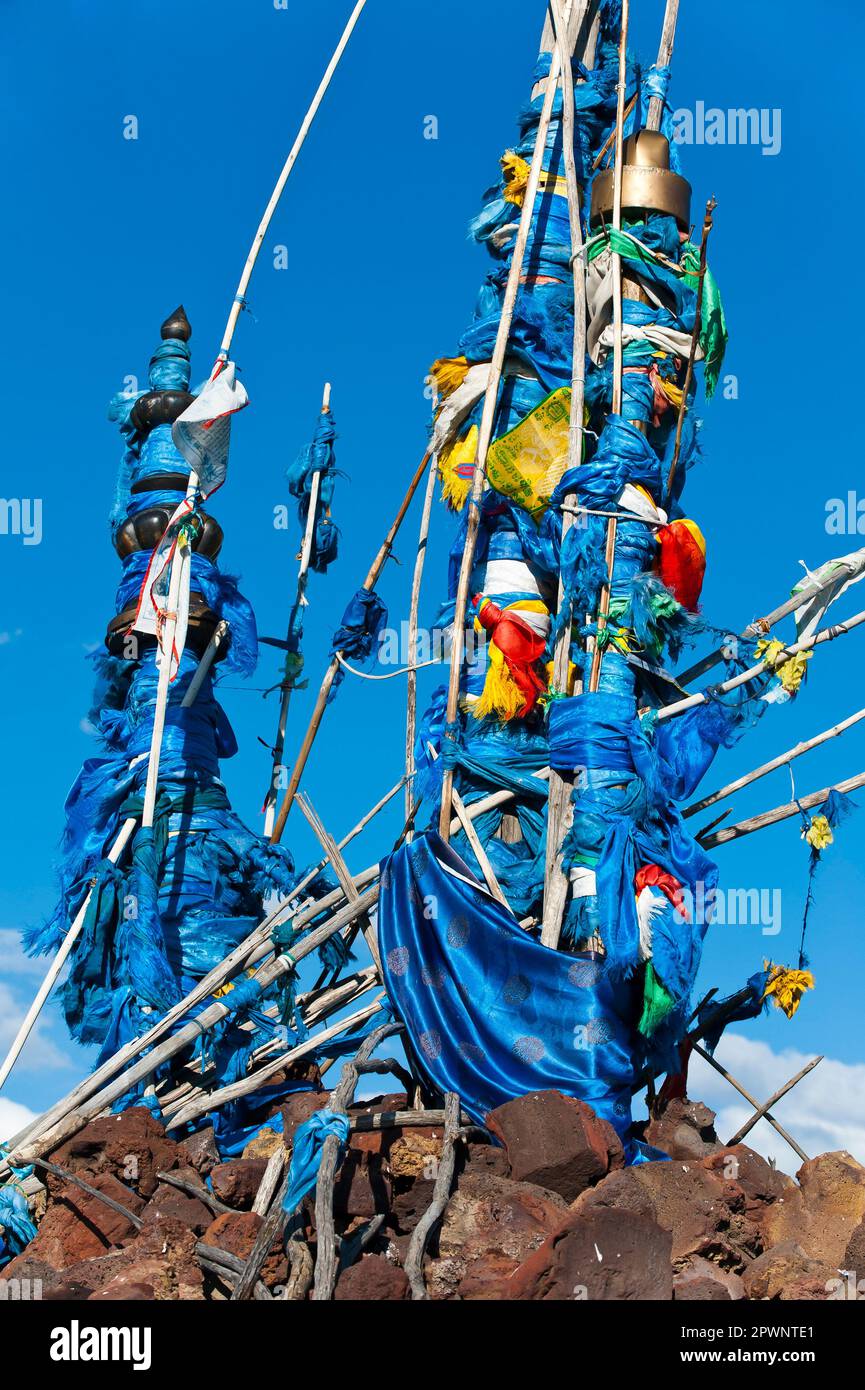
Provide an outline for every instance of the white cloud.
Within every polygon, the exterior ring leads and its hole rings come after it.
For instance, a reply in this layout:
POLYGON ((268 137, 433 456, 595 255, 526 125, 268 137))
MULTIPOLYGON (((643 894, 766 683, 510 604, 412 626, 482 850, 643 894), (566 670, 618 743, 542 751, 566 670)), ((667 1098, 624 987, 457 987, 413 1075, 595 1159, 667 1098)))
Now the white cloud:
POLYGON ((34 979, 41 979, 48 970, 48 958, 32 958, 26 955, 22 949, 20 935, 15 929, 0 929, 0 976, 7 978, 11 976, 24 976, 34 979))
POLYGON ((30 1110, 22 1104, 0 1097, 0 1143, 10 1139, 19 1132, 36 1117, 36 1113, 30 1110))
MULTIPOLYGON (((772 1114, 811 1158, 830 1150, 846 1150, 865 1163, 865 1064, 848 1064, 825 1056, 822 1062, 773 1107, 772 1114)), ((765 1101, 814 1057, 790 1048, 775 1053, 768 1044, 728 1031, 718 1046, 716 1058, 756 1099, 765 1101)), ((693 1055, 689 1068, 689 1095, 717 1110, 716 1131, 725 1143, 753 1113, 753 1109, 704 1059, 693 1055)), ((782 1171, 795 1174, 802 1160, 764 1119, 759 1121, 743 1141, 766 1157, 773 1157, 782 1171)))
MULTIPOLYGON (((33 1029, 15 1066, 15 1073, 38 1070, 42 1072, 69 1067, 73 1064, 71 1057, 46 1036, 44 1015, 33 1029)), ((0 1057, 4 1057, 16 1036, 29 1004, 21 1005, 7 984, 0 983, 0 1057)))

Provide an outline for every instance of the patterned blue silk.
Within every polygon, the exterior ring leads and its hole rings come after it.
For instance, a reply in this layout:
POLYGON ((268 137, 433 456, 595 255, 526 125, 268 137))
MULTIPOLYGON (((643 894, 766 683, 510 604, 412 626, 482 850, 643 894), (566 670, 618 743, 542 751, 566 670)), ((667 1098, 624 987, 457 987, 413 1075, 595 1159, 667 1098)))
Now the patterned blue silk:
POLYGON ((641 1007, 640 993, 632 981, 611 982, 603 962, 590 956, 571 956, 542 946, 519 927, 513 915, 475 881, 463 860, 432 831, 397 850, 383 865, 379 920, 379 936, 388 993, 407 1029, 418 1064, 439 1091, 456 1090, 465 1109, 480 1121, 494 1107, 534 1090, 555 1089, 585 1101, 612 1124, 625 1143, 629 1162, 641 1161, 647 1154, 628 1138, 635 1057, 639 1054, 635 1025, 641 1007))

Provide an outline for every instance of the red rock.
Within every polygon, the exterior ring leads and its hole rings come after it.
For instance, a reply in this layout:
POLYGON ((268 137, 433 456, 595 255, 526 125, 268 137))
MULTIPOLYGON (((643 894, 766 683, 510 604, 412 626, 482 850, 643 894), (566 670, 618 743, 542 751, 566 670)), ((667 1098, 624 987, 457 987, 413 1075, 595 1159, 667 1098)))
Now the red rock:
POLYGON ((602 1178, 612 1169, 622 1167, 624 1162, 622 1146, 613 1128, 584 1103, 553 1090, 529 1093, 499 1107, 486 1116, 487 1127, 505 1146, 510 1167, 510 1175, 514 1180, 531 1182, 560 1194, 571 1202, 585 1189, 602 1178))
POLYGON ((157 1284, 144 1281, 138 1272, 128 1276, 124 1274, 119 1275, 102 1289, 91 1294, 88 1301, 116 1300, 121 1301, 136 1301, 151 1302, 157 1298, 157 1284))
POLYGON ((91 1121, 76 1135, 58 1147, 50 1156, 55 1163, 71 1171, 111 1172, 123 1183, 136 1189, 145 1197, 152 1196, 157 1184, 156 1171, 172 1169, 178 1161, 178 1145, 166 1137, 163 1128, 145 1107, 136 1107, 118 1114, 100 1117, 91 1121))
POLYGON ((412 1181, 395 1183, 389 1213, 392 1225, 399 1234, 406 1234, 412 1231, 432 1200, 435 1183, 432 1179, 420 1179, 412 1181))
MULTIPOLYGON (((214 1214, 212 1208, 203 1201, 163 1181, 158 1187, 141 1214, 144 1224, 149 1225, 170 1220, 176 1221, 199 1235, 211 1224, 214 1214)), ((200 1180, 194 1169, 179 1168, 176 1175, 189 1181, 200 1180)))
POLYGON ((581 1213, 571 1211, 564 1222, 520 1267, 509 1279, 503 1281, 494 1296, 507 1300, 555 1301, 561 1300, 666 1301, 672 1298, 671 1236, 649 1217, 632 1212, 600 1207, 581 1213))
POLYGON ((673 1297, 678 1301, 722 1301, 739 1300, 745 1297, 743 1279, 737 1274, 723 1268, 699 1256, 690 1257, 687 1265, 673 1276, 673 1297))
POLYGON ((847 1247, 855 1230, 865 1217, 865 1168, 847 1152, 840 1151, 823 1154, 805 1163, 798 1173, 799 1189, 794 1187, 768 1209, 762 1225, 766 1247, 792 1241, 798 1244, 809 1257, 835 1267, 843 1265, 847 1247))
POLYGON ((116 1292, 126 1285, 146 1284, 154 1289, 150 1297, 162 1300, 200 1300, 203 1296, 203 1277, 195 1256, 196 1236, 176 1221, 166 1220, 158 1226, 147 1227, 134 1239, 124 1246, 93 1258, 78 1261, 55 1276, 50 1286, 42 1289, 45 1300, 87 1299, 113 1285, 112 1298, 139 1296, 116 1292))
MULTIPOLYGON (((54 1193, 50 1204, 27 1251, 29 1258, 42 1261, 55 1270, 63 1270, 79 1261, 102 1255, 110 1248, 135 1237, 138 1229, 132 1221, 71 1183, 58 1183, 55 1178, 54 1193)), ((144 1202, 134 1193, 128 1192, 110 1172, 95 1173, 79 1168, 81 1178, 137 1215, 143 1210, 144 1202)))
POLYGON ((205 1178, 221 1160, 216 1143, 213 1126, 208 1126, 185 1139, 178 1145, 178 1159, 181 1164, 187 1163, 205 1178))
POLYGON ((426 1278, 432 1297, 479 1299, 491 1296, 489 1290, 515 1271, 528 1254, 539 1246, 567 1215, 566 1204, 557 1194, 526 1183, 522 1184, 487 1173, 473 1174, 469 1172, 462 1177, 449 1202, 427 1263, 426 1278))
POLYGON ((338 1172, 334 1188, 334 1210, 337 1215, 352 1217, 372 1217, 378 1212, 387 1211, 391 1204, 392 1185, 383 1158, 376 1154, 359 1153, 349 1149, 338 1172))
POLYGON ((410 1293, 409 1281, 403 1270, 382 1255, 368 1254, 341 1274, 336 1286, 334 1296, 336 1301, 399 1301, 407 1299, 410 1293))
POLYGON ((288 1096, 282 1107, 283 1121, 283 1137, 286 1147, 290 1147, 297 1129, 313 1114, 327 1106, 330 1100, 330 1094, 327 1090, 319 1092, 299 1092, 288 1096))
POLYGON ((642 1135, 645 1141, 675 1159, 701 1158, 719 1146, 714 1127, 715 1113, 701 1103, 675 1097, 667 1105, 662 1113, 651 1118, 642 1135))
POLYGON ((210 1176, 213 1195, 225 1204, 239 1210, 250 1210, 257 1194, 261 1181, 267 1166, 267 1161, 263 1159, 236 1159, 214 1167, 210 1176))
POLYGON ((747 1298, 786 1301, 798 1301, 804 1297, 819 1300, 828 1298, 832 1281, 837 1278, 837 1269, 811 1257, 794 1241, 785 1241, 762 1254, 750 1264, 742 1277, 747 1298))
MULTIPOLYGON (((865 1280, 865 1219, 854 1229, 846 1248, 843 1263, 844 1270, 856 1272, 858 1279, 865 1280)), ((865 1291, 865 1283, 862 1290, 865 1291)))
MULTIPOLYGON (((249 1256, 263 1220, 258 1214, 250 1212, 232 1212, 219 1215, 207 1229, 201 1238, 204 1244, 223 1250, 245 1261, 249 1256)), ((288 1262, 283 1251, 281 1239, 277 1238, 274 1242, 262 1269, 261 1278, 266 1285, 285 1283, 288 1272, 288 1262)))

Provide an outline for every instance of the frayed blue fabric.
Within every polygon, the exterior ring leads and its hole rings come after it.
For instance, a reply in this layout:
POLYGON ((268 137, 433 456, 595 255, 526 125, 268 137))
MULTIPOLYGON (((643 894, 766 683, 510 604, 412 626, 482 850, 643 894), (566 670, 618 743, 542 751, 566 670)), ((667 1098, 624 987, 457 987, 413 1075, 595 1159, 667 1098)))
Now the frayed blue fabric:
POLYGON ((344 1112, 322 1110, 313 1115, 299 1127, 294 1136, 288 1185, 283 1203, 284 1212, 292 1214, 304 1199, 316 1186, 325 1142, 328 1137, 334 1136, 338 1142, 340 1159, 344 1152, 350 1128, 349 1116, 344 1112))

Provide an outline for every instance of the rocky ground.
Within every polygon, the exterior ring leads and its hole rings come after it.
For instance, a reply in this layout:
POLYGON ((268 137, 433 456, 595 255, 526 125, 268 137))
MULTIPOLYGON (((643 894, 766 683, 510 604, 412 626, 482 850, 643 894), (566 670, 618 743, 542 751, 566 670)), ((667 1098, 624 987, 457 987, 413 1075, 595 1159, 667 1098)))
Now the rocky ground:
MULTIPOLYGON (((617 1135, 588 1106, 553 1092, 540 1092, 512 1101, 487 1117, 500 1148, 479 1136, 458 1146, 457 1177, 443 1219, 428 1248, 423 1275, 433 1300, 738 1300, 820 1300, 842 1296, 840 1270, 865 1271, 865 1168, 846 1152, 826 1153, 804 1164, 794 1182, 745 1145, 723 1147, 713 1132, 714 1115, 699 1103, 677 1101, 647 1127, 645 1139, 670 1153, 672 1160, 626 1168, 617 1135)), ((329 1097, 327 1092, 294 1096, 284 1108, 285 1136, 263 1133, 235 1161, 220 1163, 209 1130, 182 1144, 172 1141, 144 1108, 98 1119, 49 1157, 99 1192, 93 1197, 67 1179, 46 1173, 46 1192, 37 1198, 38 1235, 2 1276, 42 1280, 42 1298, 60 1300, 153 1299, 226 1299, 263 1222, 251 1209, 270 1153, 329 1097), (101 1197, 111 1197, 123 1211, 108 1206, 101 1197)), ((362 1253, 360 1238, 342 1243, 350 1258, 337 1280, 336 1300, 401 1300, 411 1297, 403 1265, 413 1229, 430 1203, 441 1145, 441 1129, 415 1128, 354 1132, 334 1192, 339 1233, 360 1236, 375 1213, 386 1213, 385 1221, 362 1253)), ((286 1253, 277 1241, 265 1262, 257 1297, 281 1296, 290 1272, 286 1253)), ((405 1095, 391 1095, 353 1107, 353 1111, 406 1109, 405 1095)), ((304 1237, 314 1252, 313 1202, 306 1200, 304 1237)))

